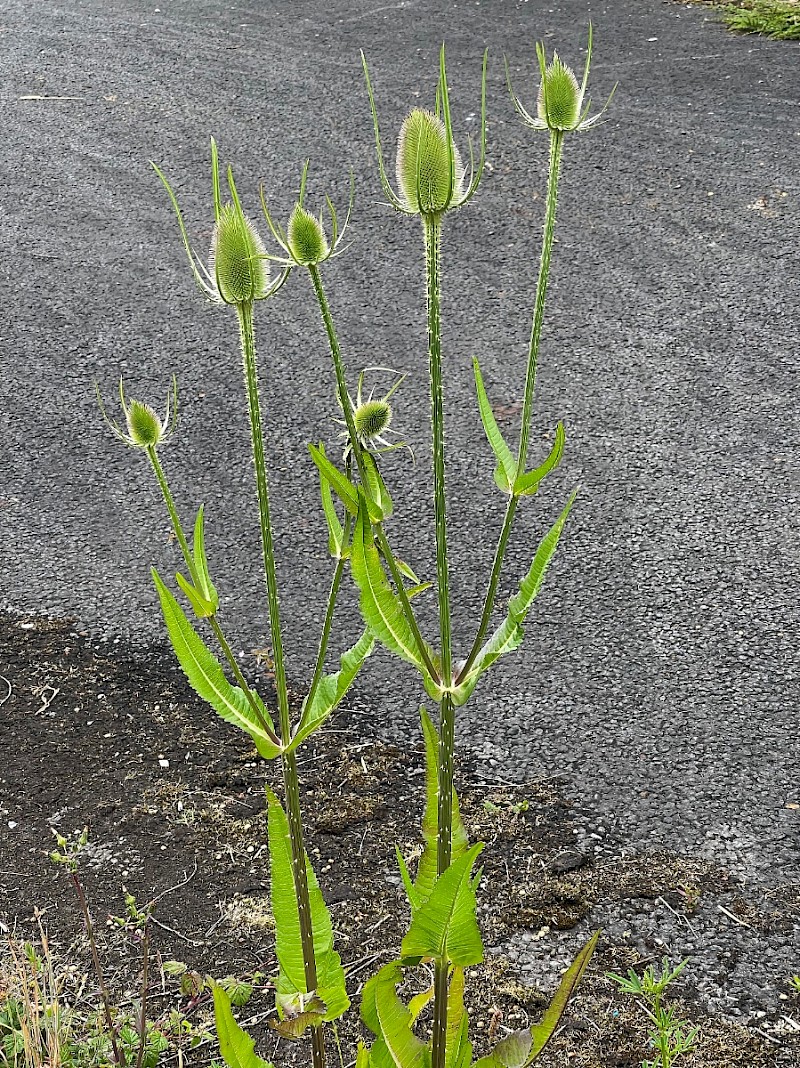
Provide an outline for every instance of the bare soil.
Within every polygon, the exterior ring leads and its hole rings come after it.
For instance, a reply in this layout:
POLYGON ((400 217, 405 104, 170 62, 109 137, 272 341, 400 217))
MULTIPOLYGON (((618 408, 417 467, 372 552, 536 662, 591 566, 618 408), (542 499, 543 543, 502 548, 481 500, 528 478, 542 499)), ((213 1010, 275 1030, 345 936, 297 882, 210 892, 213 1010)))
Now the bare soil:
MULTIPOLYGON (((266 782, 280 792, 277 768, 260 760, 251 745, 195 697, 165 649, 144 659, 130 657, 119 644, 92 641, 68 623, 0 616, 0 733, 4 760, 0 769, 0 919, 6 932, 33 932, 35 910, 41 910, 53 944, 86 960, 80 921, 65 875, 48 861, 54 827, 67 834, 88 824, 91 837, 82 871, 113 983, 122 990, 136 987, 136 955, 103 921, 121 910, 123 884, 142 902, 157 898, 153 936, 156 960, 177 959, 204 974, 274 973, 263 792, 266 782)), ((471 838, 487 842, 479 903, 488 963, 470 975, 470 1008, 477 1053, 485 1051, 493 1039, 538 1017, 549 993, 532 984, 503 947, 547 944, 556 932, 575 928, 589 936, 594 910, 613 901, 632 911, 658 899, 678 916, 731 891, 727 874, 705 862, 662 852, 600 864, 574 848, 569 801, 556 779, 516 787, 478 782, 468 765, 460 766, 458 781, 463 813, 471 838)), ((300 766, 309 850, 329 903, 355 1006, 360 983, 397 952, 408 918, 394 857, 396 843, 408 858, 418 850, 423 781, 421 742, 402 750, 372 741, 370 717, 345 710, 301 752, 300 766)), ((653 943, 648 957, 620 939, 603 939, 557 1037, 539 1063, 544 1067, 638 1068, 647 1054, 644 1013, 604 975, 661 959, 663 947, 653 943)), ((703 1012, 688 971, 676 990, 681 1011, 701 1028, 700 1046, 681 1063, 702 1068, 767 1068, 800 1064, 799 999, 787 993, 781 1011, 750 1026, 703 1012)), ((264 982, 242 1014, 255 1033, 261 1054, 280 1063, 307 1063, 305 1041, 279 1048, 268 1025, 273 1004, 269 984, 264 982)), ((787 888, 767 911, 763 899, 736 898, 742 922, 752 926, 800 916, 797 888, 787 888)), ((266 698, 270 687, 262 657, 246 662, 266 698)), ((354 1011, 340 1031, 345 1051, 353 1048, 359 1025, 354 1011)), ((214 1051, 206 1048, 184 1058, 184 1064, 208 1064, 214 1051)))

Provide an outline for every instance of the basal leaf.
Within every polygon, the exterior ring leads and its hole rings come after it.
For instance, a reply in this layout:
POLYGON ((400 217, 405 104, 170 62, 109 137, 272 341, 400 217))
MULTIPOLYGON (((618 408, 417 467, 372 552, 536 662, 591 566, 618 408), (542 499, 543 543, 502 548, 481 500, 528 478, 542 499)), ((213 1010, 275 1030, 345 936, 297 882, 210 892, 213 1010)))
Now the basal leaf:
POLYGON ((473 358, 474 371, 480 415, 487 438, 498 462, 498 468, 495 474, 495 480, 502 491, 510 493, 516 474, 516 462, 498 426, 485 390, 477 358, 473 358))
MULTIPOLYGON (((420 712, 425 748, 426 774, 426 800, 422 823, 424 847, 419 863, 414 888, 419 905, 429 898, 437 875, 439 734, 425 708, 421 707, 420 712)), ((452 816, 451 859, 456 860, 465 853, 469 846, 468 837, 461 817, 457 795, 453 789, 452 816)), ((412 910, 416 907, 412 901, 412 910)))
POLYGON ((307 697, 303 705, 301 719, 286 751, 291 751, 295 749, 315 731, 328 717, 339 704, 352 684, 361 667, 374 648, 374 636, 366 629, 356 644, 341 655, 339 672, 321 677, 309 705, 307 697))
MULTIPOLYGON (((323 510, 325 516, 329 534, 328 545, 331 556, 337 559, 342 555, 342 549, 344 538, 344 531, 335 509, 332 498, 330 481, 319 468, 321 498, 323 510)), ((324 446, 320 441, 319 450, 322 457, 326 458, 324 446)))
POLYGON ((563 423, 559 422, 556 428, 554 443, 546 460, 535 469, 520 476, 514 485, 514 492, 515 496, 531 495, 537 491, 539 485, 546 475, 557 467, 562 458, 565 441, 565 432, 563 423))
POLYGON ((471 1062, 472 1046, 468 1038, 468 1018, 464 1004, 464 968, 452 966, 448 996, 445 1068, 468 1068, 471 1062))
POLYGON ((444 958, 456 965, 466 967, 482 962, 483 949, 476 918, 476 898, 471 876, 472 868, 484 845, 478 842, 438 877, 428 900, 413 914, 411 926, 402 943, 402 955, 407 956, 427 956, 444 958))
POLYGON ((305 862, 309 894, 317 975, 317 991, 307 990, 301 940, 299 912, 292 865, 292 854, 288 820, 282 806, 275 795, 268 790, 268 826, 270 861, 271 902, 276 928, 276 954, 279 965, 279 974, 276 984, 276 1002, 280 1015, 282 1011, 282 999, 297 993, 307 995, 315 993, 325 1006, 324 1020, 338 1019, 350 1005, 346 991, 344 972, 339 955, 334 951, 332 923, 315 875, 307 856, 305 862))
POLYGON ((370 1054, 370 1064, 378 1068, 386 1063, 384 1051, 388 1053, 394 1068, 430 1068, 431 1056, 428 1046, 415 1035, 412 1029, 412 1014, 397 994, 396 987, 402 980, 402 967, 396 961, 386 965, 365 985, 362 997, 362 1019, 377 1037, 370 1054))
POLYGON ((356 489, 343 473, 330 462, 324 452, 324 448, 309 444, 308 448, 312 458, 319 471, 329 483, 347 510, 355 516, 358 510, 358 498, 356 489))
POLYGON ((484 645, 468 675, 453 692, 453 703, 459 707, 468 699, 481 675, 502 655, 517 648, 522 640, 524 623, 531 606, 541 587, 547 567, 555 551, 564 526, 577 493, 577 489, 572 494, 559 517, 541 541, 530 569, 520 584, 519 590, 510 600, 506 617, 484 645))
MULTIPOLYGON (((261 756, 269 760, 282 752, 266 732, 253 711, 244 692, 230 684, 224 674, 220 664, 191 625, 177 601, 153 567, 151 572, 159 597, 169 636, 180 664, 191 686, 223 719, 245 731, 253 740, 261 756)), ((264 703, 254 694, 254 698, 264 721, 274 733, 274 726, 264 703)))
POLYGON ((529 1028, 513 1033, 499 1042, 491 1054, 478 1060, 472 1068, 526 1068, 537 1060, 556 1030, 569 1001, 584 973, 598 941, 600 932, 598 930, 581 950, 564 976, 541 1022, 529 1028))
POLYGON ((222 1057, 228 1068, 273 1068, 270 1063, 259 1058, 254 1051, 254 1040, 241 1028, 232 1015, 230 999, 221 985, 213 983, 213 991, 216 1027, 222 1057))
POLYGON ((554 1033, 570 999, 584 974, 598 942, 601 931, 597 931, 582 948, 565 974, 541 1022, 531 1027, 532 1041, 531 1055, 527 1062, 529 1064, 536 1060, 554 1033))

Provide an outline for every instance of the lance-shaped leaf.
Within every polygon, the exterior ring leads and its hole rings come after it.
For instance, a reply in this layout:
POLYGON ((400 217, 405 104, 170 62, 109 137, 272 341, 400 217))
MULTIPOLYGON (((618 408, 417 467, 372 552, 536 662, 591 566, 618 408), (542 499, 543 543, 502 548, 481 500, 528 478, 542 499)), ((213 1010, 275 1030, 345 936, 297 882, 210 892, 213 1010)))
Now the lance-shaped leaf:
POLYGON ((272 1068, 271 1064, 258 1057, 254 1051, 254 1040, 241 1028, 232 1015, 230 999, 224 988, 215 982, 212 987, 213 992, 216 1026, 221 1055, 228 1068, 272 1068))
POLYGON ((387 1064, 387 1053, 394 1068, 430 1068, 431 1056, 428 1046, 415 1035, 412 1029, 412 1014, 397 994, 396 987, 402 980, 402 967, 396 960, 382 967, 376 975, 366 983, 362 995, 362 1018, 367 1027, 378 1037, 370 1052, 370 1064, 382 1068, 387 1064))
POLYGON ((465 987, 464 968, 452 966, 448 995, 445 1068, 468 1068, 471 1062, 472 1045, 468 1038, 468 1018, 464 1004, 464 991, 465 987))
POLYGON ((307 697, 304 702, 300 721, 289 745, 285 748, 289 751, 294 750, 322 724, 339 704, 347 692, 363 664, 374 648, 374 638, 369 630, 365 630, 356 644, 341 655, 340 668, 336 673, 322 676, 313 694, 310 704, 307 697))
POLYGON ((480 963, 483 958, 483 949, 476 917, 475 885, 471 874, 476 858, 484 847, 481 842, 472 847, 437 878, 428 900, 413 914, 411 926, 402 943, 402 956, 427 956, 447 960, 454 964, 465 967, 480 963))
POLYGON ((252 739, 262 757, 272 759, 281 752, 281 747, 275 744, 274 725, 266 707, 255 692, 250 691, 262 718, 256 716, 243 690, 229 683, 219 662, 194 629, 175 598, 162 581, 154 567, 151 572, 160 599, 162 611, 173 648, 190 685, 223 719, 245 731, 252 739))
POLYGON ((529 1028, 512 1034, 500 1041, 490 1055, 478 1060, 472 1068, 526 1068, 536 1060, 554 1034, 569 1001, 584 973, 596 947, 601 932, 597 931, 581 950, 564 976, 541 1022, 529 1028))
POLYGON ((198 618, 207 618, 217 613, 219 605, 218 595, 209 575, 204 543, 204 506, 200 505, 195 522, 193 544, 193 562, 197 585, 192 585, 181 573, 176 574, 176 581, 188 599, 198 618))
POLYGON ((538 486, 547 475, 558 466, 562 458, 565 441, 565 432, 563 422, 558 422, 556 429, 554 443, 545 461, 535 469, 520 476, 514 484, 514 496, 532 495, 538 490, 538 486))
POLYGON ((498 487, 505 492, 510 493, 515 479, 517 466, 510 449, 504 439, 495 419, 492 409, 485 390, 477 358, 473 358, 474 371, 479 408, 481 418, 487 438, 498 462, 498 466, 494 475, 498 487))
POLYGON ((400 602, 385 573, 378 550, 373 539, 364 491, 359 489, 359 504, 351 551, 351 569, 354 580, 360 592, 360 605, 363 618, 370 631, 391 651, 416 667, 422 675, 426 686, 436 687, 420 655, 413 632, 404 614, 400 602))
POLYGON ((327 457, 321 443, 319 447, 309 444, 308 448, 312 458, 320 473, 327 481, 342 502, 345 507, 354 517, 357 513, 358 509, 358 498, 356 488, 348 479, 327 457))
POLYGON ((317 1021, 338 1019, 350 1005, 346 991, 344 972, 339 955, 334 949, 332 923, 315 875, 307 856, 305 858, 317 975, 316 991, 308 991, 306 984, 298 904, 293 872, 291 843, 287 816, 276 796, 268 790, 268 827, 270 862, 271 904, 276 927, 276 955, 280 966, 276 986, 276 1005, 282 1017, 285 999, 298 995, 316 995, 325 1006, 324 1016, 312 1014, 317 1021))
POLYGON ((462 705, 472 693, 479 678, 501 655, 518 647, 523 639, 523 624, 542 584, 547 567, 554 553, 578 490, 572 493, 559 517, 541 541, 530 569, 520 584, 520 589, 510 600, 506 617, 482 648, 466 678, 461 681, 452 693, 455 706, 462 705))
MULTIPOLYGON (((426 799, 422 822, 422 832, 425 845, 419 863, 413 890, 413 896, 409 894, 412 911, 418 908, 429 898, 437 876, 438 820, 438 800, 439 734, 426 709, 421 707, 420 712, 425 748, 426 776, 426 799)), ((464 854, 469 846, 468 837, 461 816, 457 795, 454 788, 452 807, 451 859, 456 860, 464 854)))
POLYGON ((374 458, 367 450, 362 453, 368 493, 371 502, 370 513, 376 521, 382 521, 391 516, 393 509, 393 502, 374 458))
MULTIPOLYGON (((341 557, 344 538, 344 531, 335 509, 332 498, 330 481, 319 467, 321 501, 329 532, 328 543, 330 555, 336 559, 341 557)), ((326 458, 324 446, 320 441, 319 450, 322 457, 326 458)))

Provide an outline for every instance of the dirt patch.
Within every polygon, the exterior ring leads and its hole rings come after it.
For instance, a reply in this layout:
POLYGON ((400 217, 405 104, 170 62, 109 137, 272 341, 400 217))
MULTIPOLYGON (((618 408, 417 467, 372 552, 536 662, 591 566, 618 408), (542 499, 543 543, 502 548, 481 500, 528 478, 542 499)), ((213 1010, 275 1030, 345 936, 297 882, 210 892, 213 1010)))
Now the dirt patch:
MULTIPOLYGON (((53 827, 66 834, 89 824, 91 837, 84 867, 86 885, 116 987, 126 991, 136 984, 136 953, 102 921, 122 909, 121 886, 128 886, 142 902, 158 897, 153 936, 157 955, 215 975, 271 974, 275 968, 268 888, 264 785, 280 790, 275 767, 260 760, 245 740, 194 697, 167 651, 133 660, 115 643, 94 643, 67 624, 0 616, 0 676, 0 726, 5 759, 0 772, 0 919, 8 929, 31 932, 34 908, 42 909, 51 940, 58 951, 86 961, 79 920, 65 876, 48 862, 53 827)), ((732 891, 725 873, 702 861, 662 852, 598 863, 575 847, 569 803, 555 780, 511 788, 476 783, 470 767, 462 764, 458 777, 463 816, 472 839, 487 842, 479 905, 488 963, 470 975, 470 1008, 477 1053, 507 1030, 532 1021, 547 1003, 544 991, 526 975, 520 961, 561 931, 587 937, 598 907, 634 909, 657 900, 690 923, 695 908, 722 895, 742 925, 792 923, 799 917, 798 887, 779 887, 757 902, 732 891)), ((310 852, 329 904, 351 991, 397 952, 408 918, 394 854, 397 844, 408 859, 418 854, 423 778, 421 741, 402 750, 371 741, 370 717, 344 711, 301 751, 300 770, 310 852)), ((660 958, 663 948, 654 943, 649 957, 621 941, 604 938, 560 1034, 539 1063, 543 1066, 638 1067, 647 1052, 644 1014, 604 976, 660 958)), ((800 1036, 789 1026, 799 1013, 791 994, 780 1011, 756 1020, 757 1028, 703 1013, 688 971, 677 992, 686 999, 681 1009, 701 1027, 701 1045, 684 1063, 709 1068, 764 1068, 800 1064, 800 1036)), ((306 1063, 306 1044, 276 1047, 266 1028, 272 1002, 268 983, 263 983, 244 1013, 259 1039, 262 1054, 285 1063, 306 1063)), ((254 656, 247 669, 267 699, 270 687, 254 656)), ((354 1011, 339 1032, 349 1050, 359 1027, 354 1011)), ((184 1064, 207 1064, 206 1046, 184 1064)))

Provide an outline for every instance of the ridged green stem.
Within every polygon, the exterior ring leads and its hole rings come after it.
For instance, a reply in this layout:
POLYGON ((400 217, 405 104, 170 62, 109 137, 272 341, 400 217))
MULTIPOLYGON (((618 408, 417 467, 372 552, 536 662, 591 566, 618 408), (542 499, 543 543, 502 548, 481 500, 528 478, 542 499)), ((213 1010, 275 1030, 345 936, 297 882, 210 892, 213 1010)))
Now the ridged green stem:
POLYGON ((530 340, 523 406, 521 433, 517 466, 517 478, 524 472, 527 462, 527 455, 534 396, 538 354, 543 322, 552 250, 555 230, 559 172, 563 145, 563 131, 551 131, 550 142, 550 154, 543 238, 535 301, 535 307, 530 340))
MULTIPOLYGON (((563 146, 563 131, 551 131, 550 154, 543 237, 527 366, 520 441, 517 461, 516 478, 520 477, 526 468, 539 348, 543 323, 551 257, 555 231, 559 173, 563 146)), ((494 559, 478 631, 464 666, 459 673, 459 681, 465 679, 481 649, 491 618, 503 561, 519 498, 512 495, 508 503, 494 559)))
MULTIPOLYGON (((259 507, 264 568, 268 595, 270 628, 273 652, 281 738, 287 745, 291 737, 290 711, 283 653, 273 536, 270 517, 267 474, 262 434, 252 304, 244 303, 236 306, 239 320, 259 507)), ((309 992, 316 990, 317 976, 300 804, 298 773, 295 752, 282 754, 283 775, 291 846, 293 875, 297 900, 306 985, 309 992)), ((312 1054, 314 1068, 324 1068, 325 1060, 324 1038, 320 1026, 312 1029, 312 1054)))
MULTIPOLYGON (((344 365, 332 316, 318 267, 312 264, 308 269, 327 333, 336 376, 339 401, 343 411, 352 449, 363 486, 368 486, 362 451, 356 430, 347 389, 344 365)), ((373 527, 379 547, 389 567, 405 618, 411 630, 421 657, 430 675, 435 679, 440 676, 430 658, 407 595, 388 540, 381 523, 374 523, 373 527)))
MULTIPOLYGON (((431 401, 438 606, 439 612, 442 674, 443 682, 447 688, 452 684, 452 646, 448 567, 444 435, 443 382, 440 309, 441 303, 441 218, 435 215, 423 216, 426 262, 427 320, 431 401)), ((454 709, 451 693, 445 692, 440 703, 440 735, 438 785, 437 871, 440 876, 450 865, 452 848, 452 807, 454 764, 454 709)), ((434 1001, 432 1035, 432 1068, 443 1068, 446 1056, 448 989, 448 959, 441 956, 434 963, 434 1001)))

